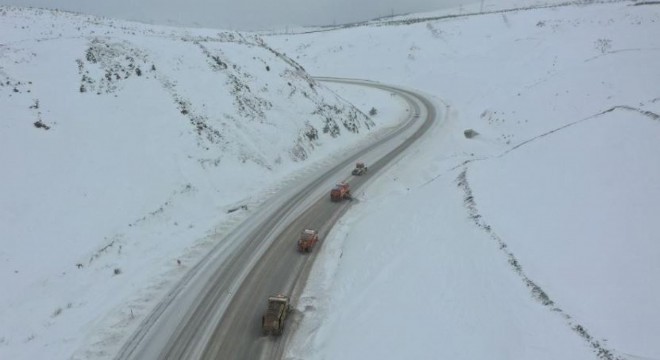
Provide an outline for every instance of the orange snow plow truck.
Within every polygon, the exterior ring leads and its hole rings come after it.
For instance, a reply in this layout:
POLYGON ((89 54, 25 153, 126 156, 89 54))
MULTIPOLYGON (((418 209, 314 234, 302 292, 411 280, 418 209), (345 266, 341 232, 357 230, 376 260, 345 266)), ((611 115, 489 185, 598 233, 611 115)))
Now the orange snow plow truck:
POLYGON ((284 323, 288 314, 291 310, 288 297, 281 294, 268 297, 268 307, 262 318, 262 330, 265 335, 273 334, 274 335, 281 335, 284 329, 284 323))
POLYGON ((331 201, 336 202, 338 202, 344 199, 348 199, 351 200, 352 198, 350 191, 350 187, 348 183, 342 182, 340 182, 331 190, 330 195, 331 201))
POLYGON ((307 253, 311 252, 314 245, 318 242, 319 238, 318 232, 314 230, 306 229, 302 232, 297 245, 299 252, 307 252, 307 253))

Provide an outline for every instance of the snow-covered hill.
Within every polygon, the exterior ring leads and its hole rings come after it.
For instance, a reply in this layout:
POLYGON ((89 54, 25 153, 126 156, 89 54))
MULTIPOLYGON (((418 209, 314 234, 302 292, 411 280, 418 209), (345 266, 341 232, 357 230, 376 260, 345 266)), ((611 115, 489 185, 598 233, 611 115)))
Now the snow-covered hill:
MULTIPOLYGON (((397 120, 395 116, 367 116, 367 104, 360 110, 314 79, 302 66, 270 47, 259 36, 210 30, 191 30, 150 26, 60 12, 0 7, 0 164, 3 179, 0 188, 0 280, 5 290, 0 293, 0 359, 68 358, 93 333, 122 332, 122 313, 135 325, 178 277, 227 231, 283 183, 314 170, 319 162, 368 138, 374 131, 397 120)), ((374 94, 361 99, 373 106, 389 100, 389 94, 374 94)))
POLYGON ((660 359, 657 342, 660 295, 660 248, 654 222, 660 214, 660 37, 660 7, 654 2, 602 1, 552 2, 482 1, 452 11, 415 15, 342 29, 318 29, 306 34, 274 36, 157 27, 64 13, 0 7, 0 164, 3 170, 0 203, 0 280, 7 290, 0 292, 0 359, 107 359, 174 281, 209 248, 280 186, 307 176, 377 130, 397 120, 397 105, 389 96, 341 86, 332 91, 311 79, 310 75, 364 78, 416 88, 434 96, 445 112, 431 134, 361 193, 348 215, 320 245, 318 262, 292 318, 298 328, 286 357, 292 359, 660 359), (363 114, 374 105, 380 110, 371 120, 363 114), (536 4, 553 7, 522 10, 536 4), (466 139, 468 128, 479 134, 466 139))
POLYGON ((536 10, 501 11, 471 16, 421 15, 432 20, 391 22, 389 26, 361 26, 342 30, 267 39, 315 73, 371 78, 390 83, 403 84, 431 93, 447 104, 447 113, 432 135, 370 186, 340 224, 326 239, 298 309, 298 330, 287 357, 295 359, 660 359, 657 337, 660 332, 660 243, 656 220, 660 215, 660 30, 660 4, 626 2, 580 2, 536 10), (464 130, 474 129, 479 135, 467 139, 464 130))

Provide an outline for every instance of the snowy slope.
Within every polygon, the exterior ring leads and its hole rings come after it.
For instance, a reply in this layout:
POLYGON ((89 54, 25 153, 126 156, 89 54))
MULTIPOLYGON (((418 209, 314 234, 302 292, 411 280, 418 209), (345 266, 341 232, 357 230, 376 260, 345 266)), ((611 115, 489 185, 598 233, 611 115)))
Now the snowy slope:
POLYGON ((660 296, 657 233, 652 224, 660 213, 660 95, 657 84, 660 79, 660 7, 626 2, 585 2, 535 10, 501 11, 540 3, 513 1, 476 3, 451 11, 402 17, 404 21, 288 36, 269 36, 151 26, 57 12, 0 7, 0 149, 3 176, 0 196, 0 279, 7 289, 0 296, 0 358, 22 359, 111 358, 112 352, 174 282, 211 247, 274 191, 296 182, 397 119, 398 105, 388 95, 336 86, 333 91, 308 77, 312 75, 364 78, 417 88, 435 96, 439 107, 447 110, 431 135, 361 193, 350 212, 331 235, 322 241, 318 262, 297 308, 298 329, 286 357, 293 359, 398 359, 402 358, 521 359, 660 358, 657 340, 660 296), (480 135, 466 140, 465 129, 474 129, 480 135), (373 106, 380 111, 370 119, 363 115, 373 106), (490 14, 464 16, 484 9, 490 14))
MULTIPOLYGON (((0 108, 4 110, 0 127, 0 167, 3 173, 0 191, 0 280, 5 288, 0 297, 0 359, 67 358, 80 347, 102 352, 106 349, 89 343, 102 339, 113 345, 133 328, 184 271, 275 190, 318 168, 319 164, 368 138, 373 132, 398 120, 396 116, 379 115, 371 118, 364 114, 370 107, 357 108, 314 79, 300 65, 269 47, 258 36, 209 30, 192 30, 157 27, 59 12, 0 7, 0 108)), ((373 105, 389 101, 389 93, 365 94, 361 101, 373 105)))
POLYGON ((411 86, 433 94, 446 103, 448 112, 428 138, 369 187, 326 241, 297 309, 302 313, 287 359, 444 359, 659 359, 660 277, 658 234, 653 222, 660 214, 660 74, 660 6, 617 2, 570 5, 528 11, 511 11, 398 25, 363 27, 303 35, 274 37, 267 39, 315 73, 366 78, 411 86), (472 128, 480 135, 468 140, 462 132, 472 128))

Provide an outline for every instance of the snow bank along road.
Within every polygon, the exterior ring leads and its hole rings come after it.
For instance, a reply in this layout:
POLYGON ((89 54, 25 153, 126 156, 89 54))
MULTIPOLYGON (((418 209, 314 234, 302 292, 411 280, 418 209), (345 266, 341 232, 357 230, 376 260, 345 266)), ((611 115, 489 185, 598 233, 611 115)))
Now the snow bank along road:
POLYGON ((324 236, 335 222, 347 209, 351 202, 333 203, 329 200, 329 191, 338 179, 348 181, 355 197, 357 190, 429 129, 436 118, 436 110, 430 100, 412 91, 367 81, 329 78, 319 78, 316 80, 366 86, 390 92, 404 100, 408 107, 407 119, 385 136, 368 144, 359 151, 347 156, 343 161, 302 185, 284 190, 270 199, 254 214, 222 241, 198 264, 194 267, 156 307, 119 351, 117 359, 278 359, 282 356, 287 339, 301 317, 295 309, 287 321, 287 328, 282 337, 269 337, 261 335, 261 316, 266 307, 267 296, 278 293, 291 294, 294 308, 317 252, 323 251, 324 236), (320 241, 310 254, 299 254, 295 247, 300 231, 305 228, 319 229, 320 241), (357 159, 366 161, 369 168, 367 175, 359 177, 349 176, 353 165, 357 159))

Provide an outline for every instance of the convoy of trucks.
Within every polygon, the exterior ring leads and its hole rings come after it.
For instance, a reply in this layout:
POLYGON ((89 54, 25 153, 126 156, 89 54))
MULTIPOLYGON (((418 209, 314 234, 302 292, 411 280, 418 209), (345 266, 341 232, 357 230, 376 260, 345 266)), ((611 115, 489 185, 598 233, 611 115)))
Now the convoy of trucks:
MULTIPOLYGON (((291 309, 290 300, 288 296, 281 294, 269 296, 267 309, 262 317, 262 330, 265 335, 281 335, 284 329, 287 316, 291 309)), ((311 229, 304 229, 301 234, 297 242, 297 250, 302 253, 307 253, 311 252, 314 246, 319 240, 319 236, 318 231, 311 229)), ((339 182, 330 192, 330 199, 334 202, 338 202, 345 199, 352 200, 349 183, 344 182, 339 182)), ((366 174, 367 170, 367 166, 362 162, 357 162, 355 167, 352 171, 352 175, 359 176, 366 174)))

